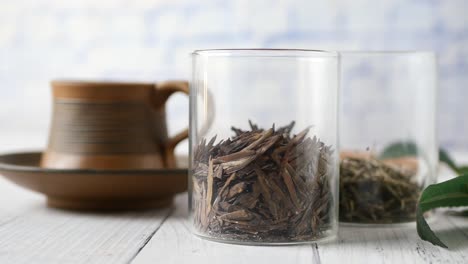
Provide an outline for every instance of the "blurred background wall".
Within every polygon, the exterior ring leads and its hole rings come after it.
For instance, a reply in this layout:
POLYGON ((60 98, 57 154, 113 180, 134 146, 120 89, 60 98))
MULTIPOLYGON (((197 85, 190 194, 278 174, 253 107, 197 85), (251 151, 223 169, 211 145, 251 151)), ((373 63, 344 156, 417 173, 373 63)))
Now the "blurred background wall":
MULTIPOLYGON (((210 48, 234 48, 263 47, 354 50, 359 49, 377 50, 388 49, 412 50, 417 49, 437 51, 439 58, 440 89, 439 106, 439 135, 442 145, 456 151, 468 149, 468 109, 465 105, 468 96, 468 0, 393 0, 389 1, 355 0, 351 1, 339 0, 318 1, 252 0, 227 1, 217 0, 14 0, 0 0, 0 134, 4 149, 40 147, 45 145, 49 122, 50 106, 49 80, 56 78, 87 78, 147 81, 171 79, 186 79, 190 77, 190 52, 195 49, 210 48), (8 146, 8 136, 11 132, 24 134, 22 145, 8 146)), ((187 121, 188 112, 187 99, 182 96, 177 96, 170 101, 169 114, 174 121, 170 126, 171 131, 180 130, 187 121)))

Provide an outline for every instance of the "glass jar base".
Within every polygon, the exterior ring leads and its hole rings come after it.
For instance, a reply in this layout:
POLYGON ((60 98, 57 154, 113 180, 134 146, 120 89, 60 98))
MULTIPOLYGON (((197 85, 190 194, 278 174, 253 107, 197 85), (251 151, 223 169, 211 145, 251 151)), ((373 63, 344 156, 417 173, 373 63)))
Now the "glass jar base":
MULTIPOLYGON (((387 223, 380 223, 358 222, 347 222, 341 221, 340 220, 339 225, 343 227, 352 227, 373 228, 399 228, 414 227, 416 224, 416 219, 413 220, 401 222, 387 223)), ((437 219, 437 215, 432 212, 428 212, 425 214, 425 218, 428 223, 432 223, 437 219)))
POLYGON ((214 242, 229 244, 245 245, 254 246, 281 246, 296 245, 317 243, 322 244, 329 243, 333 241, 337 238, 337 232, 328 231, 330 232, 326 232, 321 236, 313 239, 303 240, 277 241, 270 241, 266 240, 264 241, 259 240, 255 241, 246 239, 247 240, 241 240, 229 238, 217 237, 210 236, 197 233, 192 233, 196 236, 202 239, 207 240, 214 242))
POLYGON ((416 222, 414 221, 410 221, 408 222, 388 223, 368 223, 348 222, 340 222, 339 225, 343 227, 354 227, 361 228, 359 227, 366 228, 397 228, 414 227, 414 226, 416 222))

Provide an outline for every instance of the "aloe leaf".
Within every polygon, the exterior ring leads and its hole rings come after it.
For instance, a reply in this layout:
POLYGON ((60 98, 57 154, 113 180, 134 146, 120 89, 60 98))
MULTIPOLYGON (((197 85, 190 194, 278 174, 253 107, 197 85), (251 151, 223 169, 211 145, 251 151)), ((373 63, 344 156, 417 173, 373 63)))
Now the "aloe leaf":
POLYGON ((425 219, 423 214, 432 209, 443 207, 468 206, 468 173, 455 178, 441 183, 428 186, 423 192, 419 201, 417 211, 417 231, 421 239, 425 240, 442 247, 447 248, 447 247, 436 235, 430 228, 425 219))
MULTIPOLYGON (((380 158, 384 159, 387 158, 396 158, 406 156, 413 156, 418 154, 418 146, 413 142, 410 141, 406 142, 396 142, 389 145, 384 149, 380 155, 380 158)), ((447 164, 455 173, 460 174, 468 173, 468 166, 458 167, 455 163, 453 159, 445 149, 439 148, 439 161, 447 164)))
POLYGON ((458 167, 448 153, 448 152, 441 148, 440 150, 439 148, 439 161, 446 163, 454 172, 462 174, 461 173, 460 168, 458 167))
POLYGON ((468 166, 462 166, 458 167, 458 172, 461 174, 468 174, 468 166))
POLYGON ((382 159, 391 158, 396 158, 404 156, 414 156, 418 154, 418 149, 416 144, 412 142, 396 142, 391 144, 386 147, 385 148, 380 155, 381 160, 382 159))

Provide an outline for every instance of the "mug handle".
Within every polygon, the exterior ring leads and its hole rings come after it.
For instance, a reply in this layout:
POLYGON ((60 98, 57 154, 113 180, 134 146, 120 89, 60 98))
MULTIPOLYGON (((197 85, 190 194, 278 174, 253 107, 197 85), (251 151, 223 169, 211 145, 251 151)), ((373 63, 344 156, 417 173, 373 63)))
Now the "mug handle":
MULTIPOLYGON (((189 96, 189 86, 188 82, 184 81, 169 81, 154 85, 158 95, 155 104, 158 107, 163 107, 168 99, 171 95, 177 92, 182 92, 189 96)), ((164 145, 164 150, 165 164, 166 168, 175 168, 176 166, 175 154, 174 151, 177 144, 188 137, 188 127, 174 136, 170 138, 168 138, 164 145)))

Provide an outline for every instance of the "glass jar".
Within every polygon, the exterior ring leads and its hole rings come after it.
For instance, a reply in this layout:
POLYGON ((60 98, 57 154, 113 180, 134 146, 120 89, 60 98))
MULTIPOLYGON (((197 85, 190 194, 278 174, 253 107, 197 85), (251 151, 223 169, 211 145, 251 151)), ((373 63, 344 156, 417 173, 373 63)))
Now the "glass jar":
POLYGON ((193 78, 190 91, 190 197, 189 201, 194 233, 205 238, 225 242, 248 244, 275 244, 301 243, 332 238, 337 234, 338 168, 337 132, 338 54, 331 52, 304 50, 285 50, 259 49, 255 50, 202 50, 193 52, 193 78))
POLYGON ((435 55, 429 52, 342 52, 341 57, 341 95, 340 154, 340 222, 368 224, 386 224, 410 222, 415 221, 417 201, 423 189, 436 181, 436 168, 438 161, 438 148, 436 136, 436 106, 437 80, 435 55))

